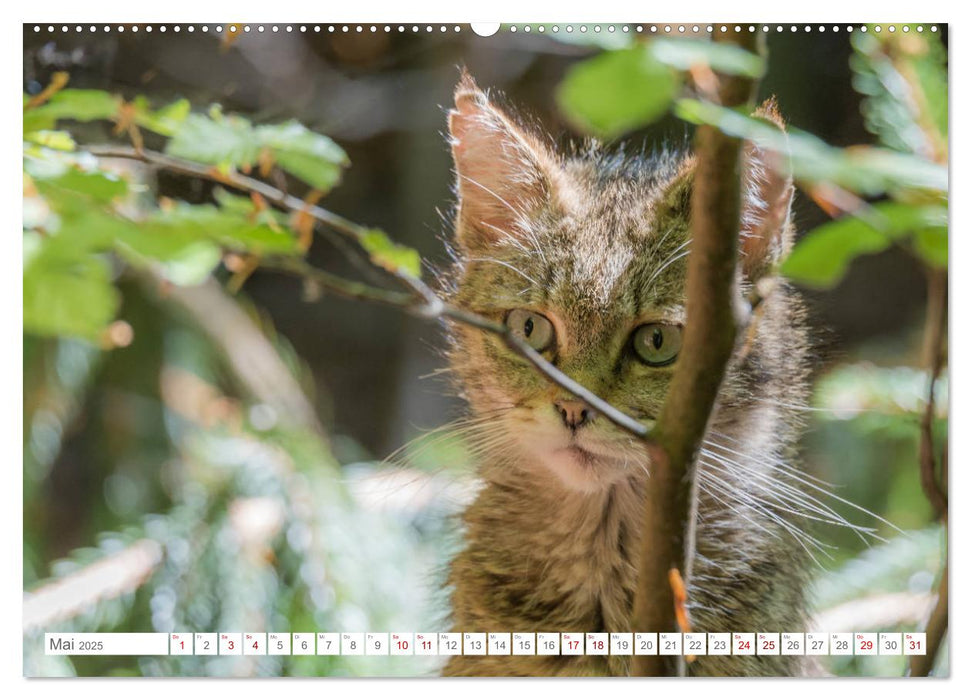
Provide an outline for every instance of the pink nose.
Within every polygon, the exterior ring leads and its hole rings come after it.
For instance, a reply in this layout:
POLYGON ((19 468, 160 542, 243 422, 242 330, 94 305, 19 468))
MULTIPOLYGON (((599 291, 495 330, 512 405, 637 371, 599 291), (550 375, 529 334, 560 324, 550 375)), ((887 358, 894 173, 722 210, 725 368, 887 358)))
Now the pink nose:
POLYGON ((553 403, 560 415, 565 426, 571 430, 575 430, 589 421, 592 417, 592 413, 583 402, 575 400, 564 400, 553 403))

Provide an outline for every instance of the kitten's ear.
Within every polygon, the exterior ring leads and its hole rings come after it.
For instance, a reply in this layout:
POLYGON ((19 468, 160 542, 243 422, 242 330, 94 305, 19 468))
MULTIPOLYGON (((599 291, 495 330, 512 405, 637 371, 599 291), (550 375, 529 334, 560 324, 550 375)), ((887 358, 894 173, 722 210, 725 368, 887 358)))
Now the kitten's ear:
MULTIPOLYGON (((751 278, 759 277, 788 253, 793 243, 793 232, 789 219, 794 189, 785 154, 766 150, 753 142, 749 141, 744 144, 742 174, 743 196, 741 218, 740 260, 744 273, 751 278)), ((768 122, 785 133, 785 124, 779 112, 774 98, 770 98, 757 109, 753 116, 768 122)))
POLYGON ((500 244, 505 239, 520 239, 528 233, 528 215, 550 202, 553 196, 553 179, 558 168, 555 157, 531 134, 521 128, 506 114, 491 102, 486 94, 477 87, 471 76, 464 72, 455 90, 455 107, 448 114, 450 141, 456 170, 459 207, 456 228, 457 242, 466 251, 481 249, 500 244))

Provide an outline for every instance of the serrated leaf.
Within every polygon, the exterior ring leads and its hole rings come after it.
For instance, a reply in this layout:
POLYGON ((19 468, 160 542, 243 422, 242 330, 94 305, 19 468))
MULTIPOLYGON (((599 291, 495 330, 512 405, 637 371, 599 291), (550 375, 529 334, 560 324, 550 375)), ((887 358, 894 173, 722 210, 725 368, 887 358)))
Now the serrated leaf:
POLYGON ((883 202, 867 210, 865 217, 850 215, 816 228, 799 241, 781 267, 782 274, 803 285, 820 288, 830 288, 842 279, 853 260, 862 255, 880 252, 904 236, 924 231, 943 231, 945 252, 946 256, 946 208, 938 206, 923 206, 892 202, 883 202))
POLYGON ((680 70, 688 70, 699 65, 705 65, 720 73, 745 76, 752 78, 761 78, 765 71, 765 62, 762 57, 736 46, 697 39, 670 39, 662 38, 651 41, 649 47, 652 55, 660 62, 680 70))
POLYGON ((409 247, 400 245, 391 240, 384 232, 378 229, 370 229, 360 239, 361 245, 368 253, 374 263, 392 272, 403 272, 417 279, 421 274, 421 261, 418 252, 409 247))
POLYGON ((190 114, 176 131, 172 138, 167 144, 165 151, 170 155, 222 167, 246 168, 253 165, 257 159, 260 147, 249 120, 237 116, 224 116, 217 114, 217 118, 196 114, 190 114))
POLYGON ((606 52, 573 66, 559 86, 557 93, 557 102, 568 120, 578 128, 606 138, 612 138, 655 121, 666 112, 680 86, 680 76, 669 67, 657 60, 647 46, 639 45, 630 48, 606 52))
POLYGON ((296 121, 291 121, 281 124, 256 127, 256 136, 263 146, 270 148, 276 162, 281 168, 320 191, 327 192, 339 181, 343 167, 349 164, 348 156, 333 140, 326 136, 312 131, 296 121))
POLYGON ((23 326, 26 333, 54 336, 73 336, 95 339, 116 314, 120 298, 111 282, 108 264, 100 258, 87 257, 68 262, 35 257, 34 262, 25 268, 23 283, 23 326))

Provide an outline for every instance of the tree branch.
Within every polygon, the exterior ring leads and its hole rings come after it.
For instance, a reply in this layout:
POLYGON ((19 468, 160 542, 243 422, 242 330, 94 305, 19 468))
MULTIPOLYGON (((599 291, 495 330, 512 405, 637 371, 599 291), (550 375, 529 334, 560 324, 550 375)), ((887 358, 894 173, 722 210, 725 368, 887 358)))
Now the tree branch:
POLYGON ((933 669, 935 661, 948 628, 948 567, 945 563, 941 577, 936 604, 926 625, 926 654, 921 656, 915 655, 910 658, 910 676, 929 676, 933 669))
POLYGON ((923 353, 928 371, 927 399, 921 421, 920 464, 920 472, 922 488, 938 516, 946 518, 947 510, 947 501, 946 488, 938 474, 934 452, 933 422, 935 415, 935 396, 936 384, 943 367, 944 359, 942 353, 947 311, 947 273, 943 270, 928 270, 928 289, 927 312, 925 328, 923 353))
MULTIPOLYGON (((937 469, 934 451, 933 421, 935 416, 935 387, 944 364, 943 350, 947 315, 947 270, 928 270, 928 295, 923 352, 925 363, 928 368, 928 394, 924 412, 921 419, 920 459, 920 476, 922 488, 938 516, 942 520, 947 538, 948 506, 946 446, 942 456, 940 470, 937 469)), ((948 628, 948 567, 946 562, 940 578, 937 602, 925 629, 927 642, 926 655, 911 657, 910 676, 927 676, 932 672, 935 660, 948 628)), ((948 551, 945 547, 945 563, 948 551)))
MULTIPOLYGON (((653 467, 646 491, 638 586, 634 597, 633 630, 678 631, 673 591, 668 580, 671 568, 689 573, 693 545, 686 547, 686 529, 690 529, 689 513, 692 509, 693 463, 706 428, 728 363, 736 343, 741 314, 735 300, 738 293, 735 270, 740 226, 741 140, 727 136, 712 126, 699 126, 695 138, 696 167, 691 212, 692 241, 687 270, 686 319, 682 351, 654 435, 659 448, 652 451, 653 467)), ((756 83, 748 78, 720 76, 719 97, 722 105, 731 108, 751 103, 756 83)), ((669 656, 635 656, 632 670, 635 675, 653 676, 673 674, 669 656)), ((749 51, 756 51, 756 35, 750 32, 715 34, 715 41, 737 45, 749 51)))
MULTIPOLYGON (((619 427, 638 437, 648 438, 649 428, 610 404, 563 373, 502 324, 447 303, 421 280, 402 271, 388 270, 410 293, 398 292, 343 278, 313 267, 303 259, 278 257, 261 261, 261 267, 295 274, 312 281, 325 290, 344 298, 374 302, 399 308, 423 319, 432 320, 446 318, 499 336, 506 346, 530 362, 546 378, 572 394, 619 427)), ((258 194, 277 207, 295 212, 301 212, 330 227, 360 245, 368 229, 316 205, 311 204, 256 179, 231 171, 227 173, 214 168, 155 152, 125 147, 87 147, 87 151, 97 157, 135 160, 176 173, 217 182, 241 191, 258 194)))

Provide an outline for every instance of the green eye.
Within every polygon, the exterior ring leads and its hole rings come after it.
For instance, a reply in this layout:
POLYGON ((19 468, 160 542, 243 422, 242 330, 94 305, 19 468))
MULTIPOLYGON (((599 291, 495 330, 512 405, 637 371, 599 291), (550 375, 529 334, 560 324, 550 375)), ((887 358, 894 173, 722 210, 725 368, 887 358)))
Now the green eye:
POLYGON ((506 325, 513 333, 521 338, 536 351, 541 352, 549 348, 555 339, 555 332, 552 324, 544 315, 521 309, 517 309, 509 312, 506 318, 506 325))
POLYGON ((633 348, 639 358, 648 365, 658 367, 670 364, 676 359, 681 347, 681 328, 675 325, 661 324, 646 324, 636 329, 632 337, 633 348))

